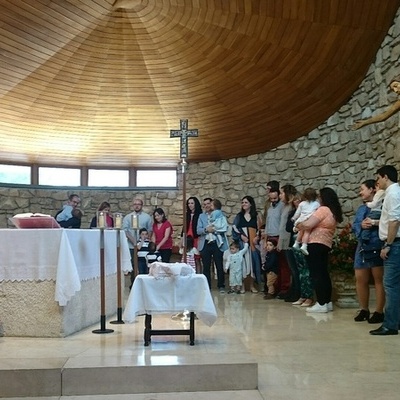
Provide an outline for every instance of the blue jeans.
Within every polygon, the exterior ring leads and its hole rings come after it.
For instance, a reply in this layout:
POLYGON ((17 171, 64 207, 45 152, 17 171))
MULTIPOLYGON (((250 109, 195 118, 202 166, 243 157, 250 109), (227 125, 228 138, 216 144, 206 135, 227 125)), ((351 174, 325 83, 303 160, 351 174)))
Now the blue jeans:
POLYGON ((383 325, 385 328, 397 330, 399 329, 400 319, 400 240, 392 243, 390 250, 388 254, 388 258, 384 261, 384 272, 383 283, 386 296, 385 313, 383 325))

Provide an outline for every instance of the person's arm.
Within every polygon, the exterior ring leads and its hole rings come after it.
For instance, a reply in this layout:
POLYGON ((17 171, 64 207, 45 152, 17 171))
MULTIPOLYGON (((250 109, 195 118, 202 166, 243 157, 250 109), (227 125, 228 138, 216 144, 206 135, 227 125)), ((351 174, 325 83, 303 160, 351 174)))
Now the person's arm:
POLYGON ((364 228, 363 226, 363 222, 365 218, 366 212, 366 207, 365 205, 361 205, 358 209, 355 215, 354 220, 352 226, 352 230, 356 237, 359 238, 361 234, 362 229, 370 229, 368 228, 364 228))
POLYGON ((350 127, 351 130, 356 130, 364 126, 375 123, 384 121, 393 115, 400 110, 400 100, 398 100, 384 112, 375 116, 362 120, 358 120, 352 125, 350 127))
POLYGON ((208 232, 206 231, 207 223, 207 218, 205 214, 200 214, 197 225, 196 231, 198 236, 206 235, 208 232))
POLYGON ((298 219, 301 213, 301 211, 303 206, 302 202, 301 202, 298 207, 295 211, 292 217, 292 220, 295 221, 298 219))
POLYGON ((319 218, 314 215, 311 215, 308 219, 298 224, 297 227, 300 230, 311 230, 318 225, 321 221, 319 218))
POLYGON ((135 238, 130 231, 131 226, 130 221, 130 216, 129 214, 123 218, 122 229, 123 229, 128 240, 131 243, 135 246, 136 244, 136 240, 135 238))
POLYGON ((238 214, 237 214, 233 222, 232 231, 232 239, 235 241, 237 241, 241 239, 241 234, 242 236, 243 231, 239 228, 238 227, 240 219, 240 215, 238 214))
POLYGON ((241 249, 239 253, 242 255, 244 255, 244 253, 248 250, 249 246, 248 243, 244 243, 244 246, 242 250, 241 249))

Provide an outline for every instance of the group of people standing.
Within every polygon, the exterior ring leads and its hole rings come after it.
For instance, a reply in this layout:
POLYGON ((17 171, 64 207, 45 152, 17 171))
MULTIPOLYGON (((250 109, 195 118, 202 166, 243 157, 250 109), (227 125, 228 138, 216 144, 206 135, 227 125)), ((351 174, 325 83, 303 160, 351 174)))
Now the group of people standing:
MULTIPOLYGON (((336 192, 331 187, 325 187, 317 191, 309 187, 301 194, 290 184, 282 186, 276 180, 267 183, 267 199, 263 213, 258 213, 253 196, 244 196, 241 200, 241 208, 233 220, 231 244, 227 240, 228 223, 219 200, 206 197, 201 204, 197 197, 189 197, 186 202, 186 241, 185 259, 197 272, 205 275, 211 288, 212 265, 215 265, 217 288, 221 293, 225 293, 225 273, 229 270, 229 293, 245 293, 246 287, 253 293, 264 292, 264 299, 280 298, 306 308, 307 312, 325 313, 332 310, 332 286, 329 270, 329 255, 337 225, 343 221, 342 209, 336 192), (315 292, 316 301, 312 300, 315 292)), ((357 293, 361 309, 354 319, 358 322, 382 323, 382 327, 369 331, 373 335, 396 335, 400 326, 400 189, 396 168, 386 165, 377 170, 377 178, 363 181, 360 188, 360 196, 363 202, 356 212, 353 224, 353 230, 358 240, 354 261, 357 293), (371 314, 369 308, 369 283, 372 275, 376 291, 376 310, 371 314)), ((143 211, 143 200, 136 198, 133 202, 133 212, 123 217, 122 228, 126 234, 134 265, 134 249, 145 249, 151 241, 158 259, 166 263, 170 262, 173 245, 173 228, 162 208, 156 208, 151 216, 143 211), (132 226, 133 214, 137 219, 137 226, 132 226)), ((56 217, 61 226, 72 227, 80 221, 78 210, 80 199, 76 194, 70 196, 66 205, 56 217)), ((110 204, 104 201, 97 210, 110 213, 110 204)), ((142 266, 138 273, 147 273, 147 268, 142 266)), ((106 225, 113 226, 112 216, 106 225)), ((96 226, 95 217, 91 223, 91 228, 96 226)))

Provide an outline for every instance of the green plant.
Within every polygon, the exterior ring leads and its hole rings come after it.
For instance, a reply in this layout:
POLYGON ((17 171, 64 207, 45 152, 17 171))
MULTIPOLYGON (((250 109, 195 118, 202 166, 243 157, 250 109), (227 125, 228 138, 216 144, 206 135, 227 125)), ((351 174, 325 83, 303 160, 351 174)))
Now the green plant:
POLYGON ((348 223, 341 231, 334 236, 333 242, 332 249, 329 256, 329 265, 330 271, 332 271, 354 275, 353 265, 354 261, 354 257, 357 245, 357 240, 355 236, 352 232, 350 223, 348 223))

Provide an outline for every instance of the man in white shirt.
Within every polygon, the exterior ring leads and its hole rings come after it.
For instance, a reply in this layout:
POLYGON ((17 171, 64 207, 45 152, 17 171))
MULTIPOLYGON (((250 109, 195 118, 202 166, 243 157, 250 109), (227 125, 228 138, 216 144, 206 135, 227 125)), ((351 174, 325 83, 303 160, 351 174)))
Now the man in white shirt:
POLYGON ((385 190, 385 196, 382 208, 382 213, 379 222, 379 236, 381 240, 385 242, 382 248, 380 256, 384 261, 384 287, 386 296, 386 300, 384 321, 381 327, 370 331, 370 335, 379 335, 383 336, 390 335, 398 335, 398 331, 400 323, 400 187, 398 183, 398 175, 397 170, 392 166, 386 165, 378 169, 377 174, 377 181, 379 188, 385 190))

